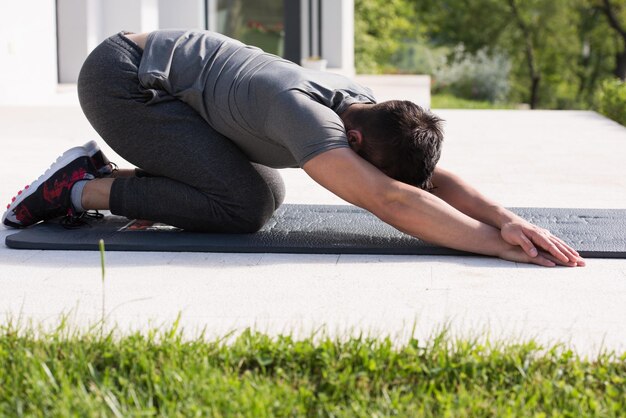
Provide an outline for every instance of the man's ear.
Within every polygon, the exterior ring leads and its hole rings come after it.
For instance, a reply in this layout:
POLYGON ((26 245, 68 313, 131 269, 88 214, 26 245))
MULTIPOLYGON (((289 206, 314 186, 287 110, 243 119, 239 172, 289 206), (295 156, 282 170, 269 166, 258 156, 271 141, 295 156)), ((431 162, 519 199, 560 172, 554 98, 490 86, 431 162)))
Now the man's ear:
POLYGON ((363 144, 363 136, 361 132, 360 131, 355 129, 347 130, 347 134, 348 142, 350 146, 353 151, 357 152, 362 148, 363 144))

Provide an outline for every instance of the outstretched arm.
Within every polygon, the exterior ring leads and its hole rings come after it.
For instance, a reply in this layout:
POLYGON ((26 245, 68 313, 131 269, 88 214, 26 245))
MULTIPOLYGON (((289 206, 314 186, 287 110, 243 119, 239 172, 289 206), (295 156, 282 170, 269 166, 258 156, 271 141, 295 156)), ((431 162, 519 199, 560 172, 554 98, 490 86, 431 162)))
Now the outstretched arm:
POLYGON ((315 181, 345 200, 371 212, 385 222, 406 233, 435 244, 466 251, 500 257, 512 261, 533 263, 546 266, 563 265, 567 264, 542 251, 537 256, 531 257, 518 246, 506 242, 502 237, 499 229, 465 214, 436 196, 422 190, 394 180, 386 176, 375 167, 347 148, 341 148, 328 151, 315 157, 306 163, 303 168, 315 181))
POLYGON ((584 261, 574 249, 545 229, 540 228, 521 218, 500 205, 484 196, 461 178, 447 170, 438 167, 434 171, 432 181, 434 188, 433 193, 460 211, 473 218, 498 228, 503 239, 510 244, 519 245, 529 256, 533 257, 538 254, 538 249, 545 250, 558 259, 567 264, 584 265, 584 261))

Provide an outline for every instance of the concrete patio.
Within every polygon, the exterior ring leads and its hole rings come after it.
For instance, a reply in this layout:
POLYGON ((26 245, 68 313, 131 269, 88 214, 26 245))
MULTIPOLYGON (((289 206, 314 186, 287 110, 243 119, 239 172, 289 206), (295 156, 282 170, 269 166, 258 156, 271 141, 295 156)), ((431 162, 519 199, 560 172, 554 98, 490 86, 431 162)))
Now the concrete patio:
MULTIPOLYGON (((482 257, 389 256, 183 253, 110 253, 106 254, 107 273, 105 285, 107 321, 125 330, 170 323, 180 314, 182 327, 192 333, 204 328, 210 336, 250 327, 271 333, 292 332, 303 336, 320 327, 334 334, 367 333, 403 339, 415 328, 415 335, 423 339, 446 324, 454 335, 478 335, 486 333, 493 338, 535 338, 543 343, 566 342, 583 354, 595 355, 600 349, 626 351, 626 260, 590 259, 586 268, 543 268, 482 257)), ((626 208, 626 128, 593 112, 555 111, 468 111, 442 110, 438 112, 446 121, 446 141, 441 164, 461 174, 490 196, 508 206, 626 208)), ((103 298, 98 252, 37 251, 11 250, 3 246, 4 238, 13 231, 0 228, 0 311, 4 323, 11 318, 55 324, 65 312, 78 325, 93 324, 100 319, 103 298)), ((0 107, 0 141, 2 148, 0 198, 8 202, 18 189, 39 176, 62 150, 98 138, 82 115, 71 90, 54 100, 32 107, 0 107)), ((288 203, 341 203, 338 199, 311 181, 300 170, 284 170, 288 203)), ((99 140, 110 159, 123 166, 123 161, 99 140)))

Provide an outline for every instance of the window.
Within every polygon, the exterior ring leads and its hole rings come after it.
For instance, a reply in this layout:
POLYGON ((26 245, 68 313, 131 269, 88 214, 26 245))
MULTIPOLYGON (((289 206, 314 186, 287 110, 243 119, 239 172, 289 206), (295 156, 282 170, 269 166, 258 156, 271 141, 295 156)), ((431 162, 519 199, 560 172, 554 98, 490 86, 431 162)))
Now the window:
POLYGON ((283 0, 218 0, 217 31, 246 43, 260 48, 269 53, 284 56, 285 44, 284 5, 283 0))

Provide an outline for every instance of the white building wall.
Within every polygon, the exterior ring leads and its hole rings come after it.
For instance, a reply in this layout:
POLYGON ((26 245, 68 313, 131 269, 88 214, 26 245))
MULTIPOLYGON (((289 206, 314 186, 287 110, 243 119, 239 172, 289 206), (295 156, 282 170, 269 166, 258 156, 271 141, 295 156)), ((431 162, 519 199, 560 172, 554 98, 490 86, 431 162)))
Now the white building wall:
POLYGON ((0 1, 0 66, 2 70, 0 74, 0 105, 12 105, 30 103, 43 100, 56 92, 57 84, 57 74, 55 6, 55 0, 10 1, 0 1))
POLYGON ((328 61, 328 67, 351 77, 355 74, 354 63, 354 0, 320 0, 322 3, 321 30, 322 57, 328 61))
MULTIPOLYGON (((92 49, 107 37, 121 30, 136 32, 146 32, 161 28, 204 28, 208 20, 209 28, 216 29, 216 0, 198 0, 41 0, 19 1, 1 0, 0 5, 0 65, 3 69, 0 79, 0 104, 43 103, 58 90, 58 83, 75 83, 82 63, 92 49), (58 40, 58 64, 57 59, 57 36, 58 40)), ((303 58, 315 51, 308 51, 309 35, 314 31, 313 47, 318 51, 317 42, 320 37, 316 28, 308 28, 308 1, 314 5, 313 10, 317 13, 317 3, 322 2, 322 26, 321 43, 322 57, 329 61, 329 69, 349 75, 354 75, 353 41, 354 33, 354 0, 300 0, 302 7, 302 52, 303 58)))
MULTIPOLYGON (((158 0, 158 12, 159 28, 164 29, 204 29, 206 19, 205 0, 158 0)), ((216 0, 212 2, 216 3, 216 0)))
POLYGON ((100 0, 57 0, 58 14, 58 31, 59 81, 63 83, 71 83, 76 81, 81 66, 90 51, 97 46, 101 36, 101 19, 102 7, 100 0))
POLYGON ((100 35, 101 41, 107 37, 124 30, 137 33, 153 31, 159 28, 159 12, 158 8, 159 4, 158 0, 102 0, 101 13, 102 31, 100 35))
POLYGON ((351 77, 355 75, 354 60, 354 0, 301 0, 301 25, 302 31, 301 48, 302 60, 312 57, 320 57, 327 61, 328 70, 351 77), (321 17, 319 14, 321 9, 321 17))
POLYGON ((57 0, 58 10, 58 22, 59 82, 64 83, 72 83, 76 82, 80 68, 90 51, 106 38, 122 30, 133 32, 148 32, 159 28, 159 0, 57 0))

